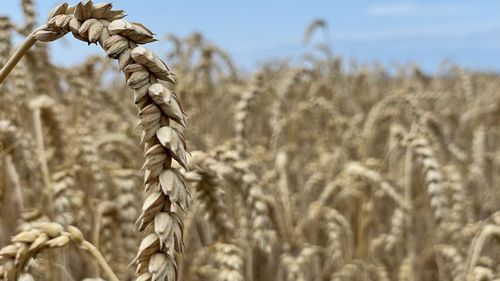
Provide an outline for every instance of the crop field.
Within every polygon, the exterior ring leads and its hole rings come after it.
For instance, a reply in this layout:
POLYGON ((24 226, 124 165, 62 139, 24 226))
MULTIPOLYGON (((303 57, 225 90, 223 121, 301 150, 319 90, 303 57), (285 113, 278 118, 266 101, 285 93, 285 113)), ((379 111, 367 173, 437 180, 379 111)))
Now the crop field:
MULTIPOLYGON (((21 0, 25 22, 13 22, 3 10, 0 19, 0 231, 0 281, 99 281, 172 281, 176 280, 197 281, 431 281, 435 280, 470 281, 500 280, 500 79, 497 73, 473 71, 448 63, 430 75, 415 65, 403 66, 393 71, 377 65, 350 64, 335 54, 328 44, 320 44, 307 53, 300 65, 286 60, 272 60, 249 72, 239 71, 237 61, 199 32, 186 36, 153 34, 155 26, 145 26, 125 16, 117 0, 114 5, 89 2, 62 4, 53 9, 46 22, 36 22, 37 14, 32 0, 21 0), (66 67, 55 64, 47 46, 62 37, 98 46, 104 52, 99 56, 91 56, 78 66, 66 67), (174 48, 155 54, 147 46, 154 40, 168 40, 174 48)), ((319 19, 304 27, 304 41, 327 28, 327 22, 319 19)))

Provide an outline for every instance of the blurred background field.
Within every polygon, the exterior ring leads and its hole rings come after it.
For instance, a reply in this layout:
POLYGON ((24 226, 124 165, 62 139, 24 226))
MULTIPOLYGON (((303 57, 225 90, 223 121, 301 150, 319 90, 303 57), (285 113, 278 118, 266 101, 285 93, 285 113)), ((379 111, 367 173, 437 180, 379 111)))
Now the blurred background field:
MULTIPOLYGON (((35 44, 0 87, 0 281, 63 280, 108 280, 115 273, 119 280, 312 281, 434 281, 500 281, 500 75, 500 22, 498 1, 239 1, 114 1, 114 9, 124 9, 127 21, 144 23, 159 40, 146 45, 157 57, 139 47, 153 36, 140 25, 107 18, 93 18, 100 6, 79 4, 78 8, 95 12, 77 14, 73 8, 60 8, 47 32, 72 32, 56 42, 35 44), (85 29, 70 30, 63 19, 79 27, 90 26, 102 44, 87 44, 92 38, 85 29), (103 259, 81 252, 92 243, 103 259), (105 36, 113 26, 116 42, 105 36)), ((24 37, 45 20, 55 1, 0 1, 0 66, 4 66, 24 37)))

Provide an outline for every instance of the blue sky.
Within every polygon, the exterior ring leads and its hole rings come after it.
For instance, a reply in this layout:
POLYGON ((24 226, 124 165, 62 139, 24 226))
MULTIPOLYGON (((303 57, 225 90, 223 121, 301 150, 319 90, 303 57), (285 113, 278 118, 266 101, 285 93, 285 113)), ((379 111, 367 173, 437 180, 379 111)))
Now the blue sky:
MULTIPOLYGON (((379 62, 390 67, 399 64, 415 62, 428 71, 434 71, 446 59, 472 69, 500 71, 500 0, 471 1, 467 0, 383 1, 310 0, 306 1, 290 0, 259 0, 245 1, 213 0, 209 1, 197 0, 172 1, 168 0, 123 0, 114 2, 115 7, 126 10, 129 20, 143 23, 149 27, 162 39, 168 31, 183 36, 195 31, 202 31, 207 38, 228 51, 240 67, 250 69, 269 58, 300 58, 305 51, 302 41, 303 31, 312 20, 319 18, 327 19, 333 49, 336 55, 344 56, 348 65, 350 60, 366 63, 379 62)), ((52 45, 52 51, 59 54, 53 58, 58 63, 69 65, 81 62, 86 55, 100 52, 97 47, 89 47, 79 41, 68 39, 52 45)), ((21 22, 20 0, 0 0, 0 14, 7 14, 17 22, 21 22)), ((37 4, 41 21, 59 1, 51 0, 39 0, 37 4)), ((163 55, 170 46, 161 39, 150 48, 163 55)), ((322 38, 317 34, 314 39, 318 41, 322 38)))

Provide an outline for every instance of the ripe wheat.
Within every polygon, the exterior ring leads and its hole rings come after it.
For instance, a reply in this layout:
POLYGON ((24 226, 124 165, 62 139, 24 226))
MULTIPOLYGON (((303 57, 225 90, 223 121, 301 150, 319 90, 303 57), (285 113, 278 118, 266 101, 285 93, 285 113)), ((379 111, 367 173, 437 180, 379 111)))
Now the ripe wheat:
POLYGON ((216 281, 355 280, 451 280, 455 281, 500 280, 500 151, 498 75, 449 65, 430 75, 412 64, 395 69, 351 63, 347 71, 341 57, 335 57, 328 43, 328 26, 325 20, 315 20, 307 29, 303 41, 313 43, 315 31, 322 31, 324 40, 304 54, 304 60, 267 62, 249 73, 241 72, 226 51, 198 32, 184 37, 169 34, 167 39, 174 47, 165 54, 177 76, 144 45, 156 40, 151 31, 142 25, 125 20, 123 11, 113 10, 112 5, 85 1, 72 6, 63 3, 55 8, 41 27, 36 28, 35 2, 22 0, 23 22, 18 23, 5 16, 0 16, 0 255, 0 281, 63 280, 216 281), (53 42, 69 33, 79 40, 102 47, 108 57, 119 61, 116 65, 98 57, 89 57, 77 66, 65 67, 53 64, 46 42, 53 42), (16 50, 14 35, 27 37, 16 50))

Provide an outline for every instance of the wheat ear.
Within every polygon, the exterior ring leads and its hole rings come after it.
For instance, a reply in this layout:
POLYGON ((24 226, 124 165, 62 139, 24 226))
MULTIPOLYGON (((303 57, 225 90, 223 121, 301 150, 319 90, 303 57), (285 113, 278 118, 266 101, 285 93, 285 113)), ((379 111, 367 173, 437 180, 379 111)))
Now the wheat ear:
POLYGON ((75 188, 75 181, 73 172, 71 167, 69 168, 61 170, 52 174, 52 181, 53 183, 51 191, 51 195, 54 205, 55 221, 64 225, 73 224, 75 219, 71 210, 71 199, 69 192, 75 188))
POLYGON ((11 240, 12 244, 5 247, 0 250, 0 258, 4 262, 0 267, 0 276, 7 281, 11 281, 18 280, 18 276, 27 270, 28 262, 42 251, 47 249, 64 247, 73 241, 84 250, 90 253, 107 275, 110 280, 115 281, 119 281, 96 247, 84 239, 83 235, 79 229, 73 226, 69 226, 65 229, 61 224, 50 222, 32 223, 29 228, 15 235, 11 240))
POLYGON ((249 210, 252 233, 252 239, 259 249, 267 253, 271 253, 276 245, 277 235, 271 213, 271 204, 266 199, 266 195, 257 175, 250 169, 250 163, 246 160, 242 159, 241 156, 237 150, 227 150, 220 156, 231 172, 223 174, 230 181, 236 181, 237 185, 241 186, 243 194, 246 198, 246 203, 249 210))
POLYGON ((240 97, 235 109, 234 124, 236 134, 236 138, 238 146, 238 151, 243 152, 247 146, 246 139, 246 130, 248 126, 248 122, 250 115, 250 106, 252 102, 259 94, 261 90, 262 80, 263 78, 262 73, 256 73, 252 79, 249 83, 248 87, 245 91, 240 97))
MULTIPOLYGON (((117 199, 119 211, 119 225, 122 236, 123 244, 123 251, 126 258, 133 258, 137 249, 137 235, 134 229, 134 222, 138 215, 137 205, 138 189, 138 185, 140 178, 136 170, 116 170, 111 172, 118 194, 117 199)), ((124 269, 122 274, 127 274, 124 269)))
POLYGON ((221 243, 217 243, 214 245, 215 251, 214 257, 219 266, 219 272, 215 280, 218 281, 244 281, 244 277, 242 275, 243 261, 241 257, 243 253, 240 248, 236 245, 232 244, 221 243))
POLYGON ((436 157, 428 138, 423 133, 417 133, 414 135, 409 135, 408 140, 408 145, 417 158, 421 161, 425 179, 425 183, 427 187, 427 192, 430 198, 430 205, 434 213, 434 217, 438 224, 439 224, 448 218, 449 213, 448 200, 444 193, 443 178, 441 171, 441 167, 436 157))
POLYGON ((194 185, 196 192, 195 196, 200 205, 199 206, 202 210, 204 214, 204 218, 214 226, 214 238, 229 242, 232 234, 234 230, 234 226, 232 222, 228 211, 224 202, 225 193, 221 186, 222 177, 218 172, 216 167, 222 165, 203 152, 198 151, 194 151, 188 162, 192 171, 191 173, 197 177, 196 182, 194 185))
POLYGON ((11 41, 11 33, 12 25, 8 17, 1 16, 0 19, 0 67, 3 67, 7 62, 10 55, 11 50, 12 46, 11 41))
POLYGON ((124 15, 123 11, 112 9, 112 4, 94 4, 90 0, 70 7, 66 2, 54 8, 49 15, 47 23, 30 34, 6 65, 0 72, 1 83, 16 64, 36 41, 49 42, 54 41, 71 32, 75 38, 88 43, 98 43, 106 52, 109 57, 119 60, 120 69, 124 72, 128 86, 135 90, 134 101, 139 110, 140 125, 142 129, 142 142, 145 146, 145 155, 146 159, 144 167, 147 198, 144 204, 142 213, 138 221, 140 232, 151 228, 153 232, 143 239, 136 259, 138 280, 176 280, 175 251, 183 252, 182 224, 179 214, 179 210, 185 211, 188 205, 188 196, 182 176, 171 165, 173 158, 183 166, 186 166, 186 148, 182 134, 172 126, 171 120, 186 126, 185 116, 178 98, 171 89, 159 83, 159 79, 172 84, 176 81, 168 66, 146 48, 137 45, 155 41, 152 32, 139 23, 131 23, 122 19, 124 15))

